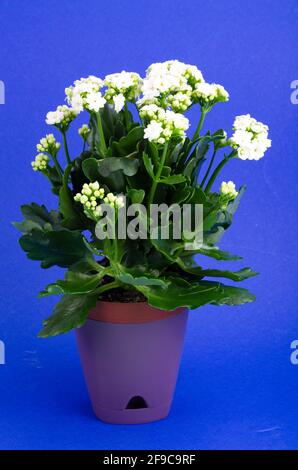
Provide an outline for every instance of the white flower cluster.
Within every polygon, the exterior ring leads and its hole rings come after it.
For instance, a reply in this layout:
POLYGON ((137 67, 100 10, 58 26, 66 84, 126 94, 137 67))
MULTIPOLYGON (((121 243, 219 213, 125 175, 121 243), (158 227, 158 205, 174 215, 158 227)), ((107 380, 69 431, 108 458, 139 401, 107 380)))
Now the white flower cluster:
POLYGON ((187 91, 181 92, 180 90, 180 92, 169 94, 167 98, 167 105, 171 107, 173 111, 178 112, 184 112, 191 106, 192 102, 192 97, 191 92, 187 91))
POLYGON ((189 127, 189 121, 186 117, 179 113, 176 113, 170 110, 166 110, 154 104, 142 106, 140 111, 140 115, 147 125, 145 128, 144 137, 150 141, 153 141, 162 144, 171 139, 179 141, 185 139, 185 132, 189 127))
POLYGON ((104 96, 108 103, 113 104, 117 113, 124 107, 126 99, 128 101, 134 102, 139 95, 141 91, 141 85, 142 81, 140 76, 136 73, 123 71, 121 72, 107 75, 104 80, 104 85, 108 88, 104 96))
POLYGON ((215 103, 228 101, 229 97, 229 94, 222 85, 203 82, 204 83, 199 83, 195 85, 195 89, 192 95, 194 102, 200 102, 201 106, 208 105, 214 105, 215 103))
POLYGON ((36 155, 35 160, 31 162, 32 169, 35 171, 44 171, 47 169, 50 158, 46 155, 42 153, 40 153, 36 155))
POLYGON ((90 132, 90 128, 89 128, 88 124, 83 124, 78 130, 79 135, 83 138, 84 142, 86 140, 90 132))
POLYGON ((183 63, 176 60, 153 64, 147 69, 146 77, 143 82, 142 91, 143 95, 142 99, 137 102, 140 107, 147 104, 155 104, 165 108, 169 107, 176 112, 185 112, 192 104, 198 102, 203 106, 210 106, 220 101, 228 101, 229 95, 222 85, 206 83, 200 70, 195 66, 183 63))
POLYGON ((119 208, 124 206, 123 196, 116 196, 112 193, 108 193, 105 197, 105 192, 104 188, 100 187, 99 183, 100 182, 96 181, 88 184, 86 183, 84 184, 80 193, 78 193, 74 196, 74 200, 81 203, 84 207, 84 211, 88 217, 97 220, 103 213, 101 205, 102 201, 106 204, 109 204, 110 206, 119 208))
POLYGON ((36 146, 38 152, 45 152, 51 154, 56 154, 60 147, 60 143, 56 142, 56 140, 53 134, 48 134, 43 138, 42 138, 38 144, 36 146))
POLYGON ((197 83, 204 81, 202 74, 196 67, 188 64, 185 64, 177 60, 172 60, 161 63, 154 63, 147 69, 145 78, 143 82, 142 90, 143 96, 141 104, 146 103, 151 100, 159 97, 164 98, 166 95, 178 93, 188 94, 192 92, 197 83))
POLYGON ((265 152, 271 145, 271 141, 268 137, 268 126, 258 121, 247 114, 247 115, 236 116, 233 126, 234 133, 233 134, 229 141, 233 147, 237 150, 238 157, 243 160, 258 160, 263 157, 265 152))
POLYGON ((226 182, 224 180, 221 184, 220 189, 220 195, 224 197, 224 199, 229 200, 233 200, 238 194, 234 182, 230 181, 226 182))
POLYGON ((55 126, 62 128, 60 129, 66 130, 71 122, 75 119, 78 113, 74 109, 69 107, 66 105, 59 105, 55 111, 51 111, 47 113, 46 118, 46 123, 49 125, 57 125, 55 126))
POLYGON ((80 79, 75 81, 73 85, 65 89, 66 97, 68 103, 78 114, 85 109, 89 111, 93 111, 97 112, 104 107, 106 100, 103 96, 100 91, 103 86, 103 82, 100 78, 93 76, 88 76, 90 77, 80 79))
POLYGON ((120 208, 124 207, 124 201, 123 196, 116 196, 112 193, 108 193, 104 199, 104 202, 112 207, 120 208))

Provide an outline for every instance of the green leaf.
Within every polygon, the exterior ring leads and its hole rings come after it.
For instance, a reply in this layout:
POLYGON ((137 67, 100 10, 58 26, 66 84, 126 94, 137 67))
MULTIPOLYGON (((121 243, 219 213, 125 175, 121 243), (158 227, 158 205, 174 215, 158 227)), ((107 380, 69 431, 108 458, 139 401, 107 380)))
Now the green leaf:
POLYGON ((230 201, 228 205, 226 210, 230 215, 234 215, 239 206, 240 201, 246 190, 246 186, 244 185, 242 186, 241 186, 238 192, 238 194, 234 200, 230 201))
POLYGON ((83 162, 82 166, 84 173, 91 181, 100 180, 101 176, 105 177, 109 177, 113 173, 122 170, 126 176, 133 176, 137 173, 139 165, 139 161, 137 159, 128 157, 109 157, 104 159, 98 160, 94 158, 87 159, 83 162))
POLYGON ((138 142, 142 140, 144 135, 144 131, 143 127, 139 126, 136 126, 131 129, 128 133, 128 134, 122 137, 121 138, 118 142, 113 142, 112 144, 112 148, 115 153, 121 157, 124 157, 133 152, 136 150, 138 142))
POLYGON ((43 322, 43 327, 38 336, 43 337, 55 336, 69 331, 75 328, 78 328, 84 324, 90 310, 95 307, 97 300, 96 296, 76 295, 64 295, 54 309, 53 314, 43 322))
POLYGON ((158 270, 145 271, 147 270, 141 266, 136 265, 132 268, 125 267, 119 263, 112 263, 112 275, 122 283, 131 285, 136 286, 159 286, 164 289, 168 284, 166 280, 160 278, 158 270))
MULTIPOLYGON (((98 160, 94 158, 90 158, 85 160, 82 164, 82 168, 85 175, 90 181, 98 181, 102 184, 106 184, 111 192, 121 192, 125 190, 126 183, 124 174, 123 170, 119 170, 111 172, 106 168, 103 170, 109 173, 109 176, 104 177, 100 172, 98 163, 103 160, 98 160)), ((108 157, 104 160, 116 160, 116 158, 112 157, 108 157)), ((119 166, 116 161, 115 166, 119 166)), ((113 168, 113 163, 111 168, 110 166, 111 171, 113 168)))
POLYGON ((255 296, 245 289, 239 288, 232 286, 227 286, 220 283, 205 281, 194 283, 188 286, 184 283, 182 284, 174 281, 165 290, 159 287, 147 286, 137 286, 137 289, 146 296, 150 305, 163 310, 173 310, 179 307, 185 307, 191 309, 197 308, 207 304, 220 305, 239 305, 250 302, 255 301, 255 296))
POLYGON ((243 258, 236 255, 233 255, 229 253, 230 252, 220 250, 218 247, 212 246, 204 245, 195 252, 218 260, 239 260, 243 258))
POLYGON ((73 195, 68 186, 68 182, 69 178, 73 165, 72 163, 67 166, 63 178, 63 184, 59 192, 59 208, 61 213, 63 217, 62 225, 66 228, 73 230, 80 229, 84 229, 88 227, 88 223, 86 222, 86 218, 81 211, 77 208, 74 200, 73 195))
POLYGON ((48 268, 54 265, 62 267, 68 267, 84 257, 88 251, 84 242, 83 237, 79 232, 63 229, 59 231, 53 231, 45 232, 35 229, 21 237, 19 241, 21 246, 26 253, 29 259, 41 261, 41 267, 48 268))
POLYGON ((150 177, 154 180, 155 178, 154 172, 154 168, 151 160, 149 156, 144 152, 143 153, 143 159, 144 165, 146 169, 146 170, 150 177))
POLYGON ((186 179, 184 175, 172 175, 167 177, 161 178, 160 177, 159 182, 163 184, 172 185, 176 184, 183 183, 186 179))
POLYGON ((160 252, 169 260, 173 262, 177 262, 179 254, 184 250, 184 242, 179 240, 176 240, 161 238, 160 232, 160 228, 158 229, 159 233, 159 237, 157 238, 151 238, 151 242, 154 247, 160 252))
POLYGON ((55 166, 51 167, 51 166, 47 168, 47 173, 46 173, 53 187, 52 186, 52 191, 55 195, 59 195, 59 191, 61 186, 61 178, 55 166))
POLYGON ((48 285, 45 290, 40 293, 40 297, 44 297, 49 295, 66 294, 72 295, 77 294, 87 294, 93 292, 98 286, 102 278, 105 274, 105 270, 103 267, 101 272, 93 275, 85 274, 80 272, 74 271, 70 271, 66 272, 65 276, 65 280, 59 280, 54 283, 48 285))
POLYGON ((135 158, 130 158, 130 156, 124 157, 112 157, 97 161, 98 168, 99 174, 107 178, 110 174, 121 169, 126 176, 133 176, 137 173, 139 165, 139 161, 135 158))
POLYGON ((222 147, 225 146, 226 142, 226 134, 224 130, 222 129, 218 129, 211 137, 211 138, 214 144, 214 148, 217 149, 222 147))
MULTIPOLYGON (((123 125, 120 114, 115 111, 114 107, 106 103, 101 113, 102 123, 106 142, 110 142, 110 138, 120 139, 124 135, 125 131, 124 125, 123 125)), ((94 119, 95 128, 97 131, 97 124, 96 119, 94 119)))
POLYGON ((205 156, 209 148, 209 144, 206 142, 206 138, 204 137, 199 140, 199 141, 191 155, 187 161, 183 174, 189 178, 193 184, 195 184, 199 173, 200 168, 205 160, 205 156))
POLYGON ((21 206, 21 210, 25 220, 21 222, 14 222, 13 224, 17 229, 23 233, 27 233, 34 229, 47 230, 54 230, 61 229, 61 218, 59 213, 55 211, 48 211, 44 205, 39 205, 35 203, 30 204, 21 206))
POLYGON ((171 204, 176 203, 180 203, 180 204, 188 202, 192 197, 195 191, 195 188, 186 184, 183 188, 179 187, 181 189, 174 189, 171 198, 170 202, 171 204))
POLYGON ((84 258, 71 265, 69 269, 74 272, 76 272, 88 274, 96 272, 100 272, 104 269, 103 266, 96 261, 91 254, 88 253, 84 258))
POLYGON ((187 273, 192 274, 201 278, 207 277, 226 278, 234 281, 239 282, 252 277, 253 277, 259 274, 253 271, 249 268, 244 268, 237 271, 224 270, 214 269, 203 269, 199 266, 195 265, 195 263, 184 263, 183 257, 178 263, 181 268, 187 273))
POLYGON ((127 190, 127 197, 131 199, 132 204, 141 204, 144 199, 145 195, 145 191, 142 189, 133 189, 131 188, 127 190))
POLYGON ((153 161, 154 165, 158 166, 159 162, 159 154, 158 150, 157 145, 153 142, 148 141, 147 144, 148 154, 149 158, 153 161))

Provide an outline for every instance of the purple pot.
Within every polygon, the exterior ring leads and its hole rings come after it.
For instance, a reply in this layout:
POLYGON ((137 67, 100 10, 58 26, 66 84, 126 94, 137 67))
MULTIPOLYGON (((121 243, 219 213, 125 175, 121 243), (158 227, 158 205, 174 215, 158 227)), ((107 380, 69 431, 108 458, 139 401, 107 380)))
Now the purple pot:
POLYGON ((90 315, 84 326, 76 330, 78 345, 85 377, 94 412, 99 419, 111 423, 133 424, 149 422, 164 418, 168 415, 171 405, 177 377, 183 345, 188 314, 186 310, 180 309, 173 312, 165 312, 151 307, 144 303, 126 304, 103 302, 99 302, 90 315))

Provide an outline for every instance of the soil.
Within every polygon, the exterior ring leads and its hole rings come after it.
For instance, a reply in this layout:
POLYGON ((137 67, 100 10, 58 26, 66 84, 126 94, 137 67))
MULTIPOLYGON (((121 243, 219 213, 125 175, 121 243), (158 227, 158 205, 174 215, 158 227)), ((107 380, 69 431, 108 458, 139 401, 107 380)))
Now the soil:
POLYGON ((131 290, 125 290, 121 288, 116 288, 112 290, 102 293, 99 300, 110 302, 132 303, 142 302, 146 302, 146 298, 145 297, 142 293, 131 290))

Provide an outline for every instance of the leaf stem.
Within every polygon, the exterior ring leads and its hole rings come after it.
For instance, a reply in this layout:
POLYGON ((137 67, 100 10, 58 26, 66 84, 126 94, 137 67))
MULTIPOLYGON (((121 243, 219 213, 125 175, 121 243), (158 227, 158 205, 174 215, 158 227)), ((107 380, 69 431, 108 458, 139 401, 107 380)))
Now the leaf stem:
POLYGON ((153 202, 158 183, 159 183, 159 179, 161 175, 163 167, 165 163, 166 158, 168 149, 168 144, 167 142, 164 146, 162 155, 161 159, 157 172, 153 181, 149 195, 148 202, 148 206, 150 210, 150 206, 153 202))
POLYGON ((97 122, 99 135, 100 137, 100 143, 102 150, 104 154, 105 155, 107 151, 107 148, 104 135, 102 123, 100 112, 97 112, 96 115, 97 122))
POLYGON ((200 185, 202 188, 207 179, 211 170, 215 157, 216 153, 217 150, 215 149, 212 155, 208 168, 204 177, 200 185))
POLYGON ((110 284, 105 284, 99 287, 99 288, 94 292, 99 295, 106 291, 110 290, 114 288, 119 287, 119 282, 115 280, 115 281, 108 283, 110 284))
POLYGON ((126 129, 126 131, 128 131, 129 119, 129 112, 127 104, 127 102, 125 102, 124 107, 124 121, 126 129))
POLYGON ((205 118, 206 115, 208 111, 206 109, 202 108, 201 111, 201 116, 196 130, 191 141, 192 143, 199 138, 200 134, 200 132, 202 128, 205 118))
POLYGON ((210 191, 215 180, 221 170, 229 160, 235 156, 236 152, 234 151, 232 151, 229 155, 225 156, 225 157, 217 166, 213 172, 206 186, 205 191, 207 193, 210 191))
POLYGON ((69 153, 67 141, 66 136, 66 132, 64 131, 62 131, 63 141, 65 153, 68 164, 72 163, 71 162, 70 156, 69 153))
POLYGON ((61 167, 57 159, 56 154, 52 153, 54 154, 51 154, 54 164, 58 174, 59 175, 61 180, 63 179, 63 172, 61 167))

